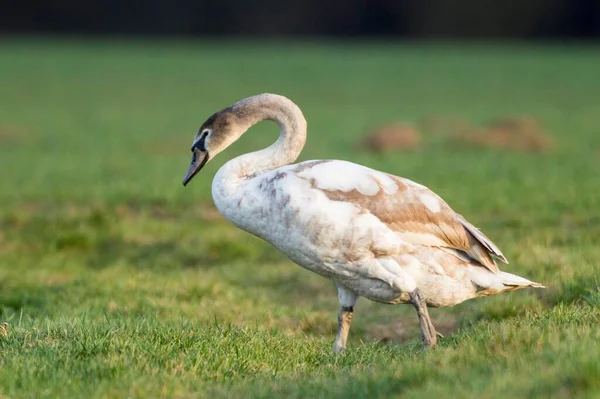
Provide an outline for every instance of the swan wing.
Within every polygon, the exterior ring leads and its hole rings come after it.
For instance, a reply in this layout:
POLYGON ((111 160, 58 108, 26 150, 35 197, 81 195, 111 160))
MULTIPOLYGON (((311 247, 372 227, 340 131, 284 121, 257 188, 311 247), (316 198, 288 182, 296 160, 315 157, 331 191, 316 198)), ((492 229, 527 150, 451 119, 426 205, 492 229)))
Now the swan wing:
POLYGON ((294 171, 297 176, 310 182, 312 188, 322 191, 330 200, 350 203, 360 208, 362 212, 371 214, 377 218, 396 234, 399 238, 407 243, 462 252, 462 256, 466 255, 494 273, 500 272, 492 255, 506 262, 506 258, 490 239, 462 217, 456 213, 438 196, 426 187, 407 179, 384 173, 345 161, 309 161, 297 165, 294 171))

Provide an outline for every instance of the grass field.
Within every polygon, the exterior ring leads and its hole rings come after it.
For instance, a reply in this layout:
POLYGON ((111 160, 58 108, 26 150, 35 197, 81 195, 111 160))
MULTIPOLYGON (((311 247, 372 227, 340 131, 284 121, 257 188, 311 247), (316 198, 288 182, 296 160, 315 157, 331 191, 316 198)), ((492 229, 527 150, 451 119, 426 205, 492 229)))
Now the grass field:
POLYGON ((600 397, 600 51, 590 46, 442 46, 411 44, 315 44, 199 42, 44 42, 0 41, 0 314, 0 348, 0 397, 22 398, 195 397, 419 397, 600 397), (445 336, 434 351, 422 354, 416 315, 411 307, 358 302, 347 353, 335 356, 331 351, 338 307, 335 285, 294 265, 267 244, 233 227, 217 215, 210 197, 210 183, 217 168, 234 155, 265 146, 276 138, 276 125, 259 125, 213 162, 185 190, 180 183, 189 163, 189 147, 194 133, 207 116, 241 98, 262 92, 275 92, 289 96, 301 106, 309 123, 309 140, 300 160, 327 158, 346 159, 410 178, 430 187, 493 239, 512 262, 503 269, 548 285, 547 290, 528 290, 467 302, 454 308, 431 310, 434 323, 445 336), (451 147, 431 135, 421 151, 372 154, 355 145, 366 129, 382 123, 411 122, 446 114, 475 124, 510 115, 531 115, 538 119, 556 142, 553 150, 542 153, 451 147))

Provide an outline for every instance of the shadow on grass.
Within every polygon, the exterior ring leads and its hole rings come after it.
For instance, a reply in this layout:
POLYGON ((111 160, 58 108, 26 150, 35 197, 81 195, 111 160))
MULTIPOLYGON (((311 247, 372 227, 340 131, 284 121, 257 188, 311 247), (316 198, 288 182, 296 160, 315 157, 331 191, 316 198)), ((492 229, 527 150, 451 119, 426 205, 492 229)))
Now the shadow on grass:
POLYGON ((600 280, 597 275, 594 273, 590 275, 582 273, 581 274, 570 280, 557 289, 551 291, 544 297, 544 301, 551 306, 554 306, 562 304, 587 304, 594 307, 600 307, 600 280))
POLYGON ((117 235, 104 240, 91 250, 87 259, 87 264, 93 268, 102 268, 117 263, 121 263, 135 268, 152 269, 192 268, 207 269, 234 262, 242 261, 250 263, 269 263, 279 259, 279 255, 269 248, 263 246, 257 247, 224 239, 215 238, 209 239, 192 249, 176 240, 167 240, 149 243, 130 242, 117 235))
MULTIPOLYGON (((189 221, 189 215, 185 217, 170 207, 151 204, 146 208, 142 206, 117 205, 113 207, 105 206, 85 206, 65 205, 57 208, 47 204, 28 204, 1 216, 0 227, 8 233, 5 239, 15 251, 42 256, 54 253, 81 258, 81 262, 93 268, 102 268, 116 263, 145 268, 206 268, 225 263, 239 261, 262 263, 281 260, 283 256, 267 244, 259 241, 236 240, 227 235, 199 230, 195 232, 189 221), (193 232, 182 240, 180 225, 193 232), (152 231, 145 231, 144 226, 150 226, 152 231), (131 231, 132 224, 137 231, 131 231)), ((220 220, 213 220, 214 215, 209 215, 210 222, 219 230, 220 220)))
POLYGON ((3 287, 0 291, 0 317, 5 318, 12 314, 23 314, 34 317, 46 313, 52 309, 55 299, 62 296, 67 296, 70 291, 70 287, 71 283, 65 283, 50 286, 39 284, 41 285, 26 284, 13 287, 3 287))
POLYGON ((93 248, 87 256, 86 263, 90 268, 99 269, 113 265, 117 263, 137 268, 151 268, 208 267, 213 266, 214 262, 204 256, 194 254, 183 249, 175 242, 168 241, 145 244, 127 242, 120 237, 110 237, 103 241, 93 248))

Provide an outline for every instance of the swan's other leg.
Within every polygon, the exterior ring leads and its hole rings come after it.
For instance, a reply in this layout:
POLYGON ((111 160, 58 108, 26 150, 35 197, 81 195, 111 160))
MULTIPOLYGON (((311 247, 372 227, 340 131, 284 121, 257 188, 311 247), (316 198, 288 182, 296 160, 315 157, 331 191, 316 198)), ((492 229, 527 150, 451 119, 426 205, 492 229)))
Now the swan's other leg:
POLYGON ((430 317, 428 313, 427 306, 425 302, 421 297, 417 288, 414 291, 409 294, 411 301, 417 312, 420 324, 420 327, 425 348, 425 349, 436 346, 437 341, 437 333, 431 321, 430 317))
POLYGON ((333 348, 335 352, 340 352, 345 350, 349 331, 353 317, 353 308, 358 298, 358 295, 337 283, 338 295, 339 301, 341 305, 341 309, 338 315, 338 328, 333 348))

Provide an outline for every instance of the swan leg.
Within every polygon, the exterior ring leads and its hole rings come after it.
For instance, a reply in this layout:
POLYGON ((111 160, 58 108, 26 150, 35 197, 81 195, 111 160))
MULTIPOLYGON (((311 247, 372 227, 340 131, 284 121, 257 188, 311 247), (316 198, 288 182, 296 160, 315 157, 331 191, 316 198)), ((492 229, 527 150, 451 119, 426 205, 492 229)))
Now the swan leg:
POLYGON ((338 327, 336 337, 334 342, 333 349, 336 352, 344 351, 346 348, 347 339, 353 317, 353 308, 358 298, 358 295, 344 287, 338 284, 337 286, 338 290, 338 297, 341 305, 341 309, 338 315, 338 327))
POLYGON ((422 337, 425 349, 430 348, 435 346, 437 342, 437 333, 431 321, 430 317, 428 313, 427 306, 425 302, 421 297, 418 290, 414 290, 410 295, 411 302, 415 308, 417 312, 419 320, 422 337))

